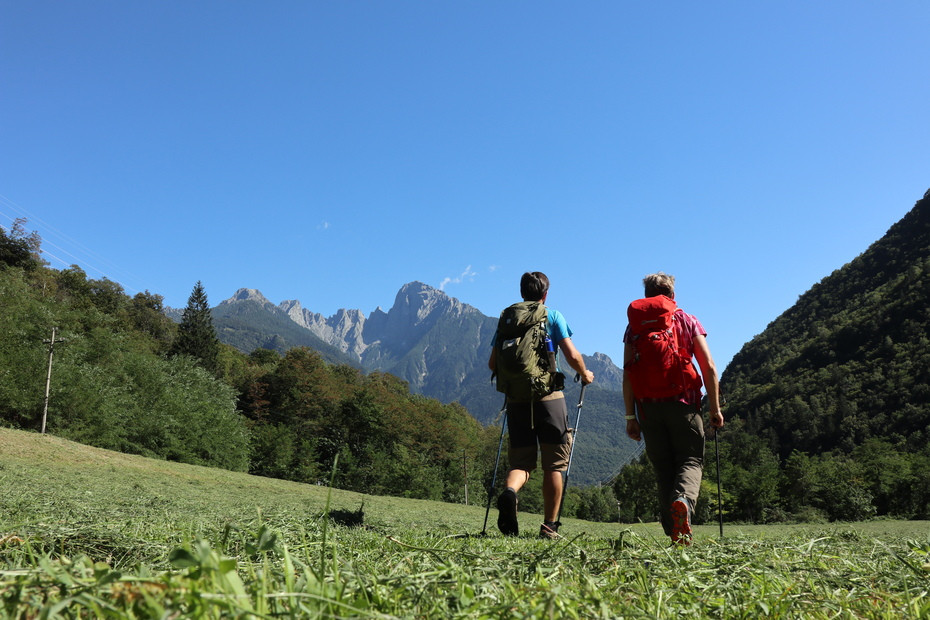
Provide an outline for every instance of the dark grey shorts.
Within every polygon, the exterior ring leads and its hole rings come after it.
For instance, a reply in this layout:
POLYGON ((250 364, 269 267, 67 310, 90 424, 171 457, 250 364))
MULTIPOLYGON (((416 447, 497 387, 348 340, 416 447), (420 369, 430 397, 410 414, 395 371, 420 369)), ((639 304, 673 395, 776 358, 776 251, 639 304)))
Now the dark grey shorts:
POLYGON ((537 464, 537 450, 541 455, 541 462, 543 471, 564 471, 567 467, 571 448, 572 436, 568 429, 567 407, 562 392, 555 392, 544 400, 528 403, 509 403, 507 407, 509 442, 508 455, 511 469, 519 469, 527 471, 535 471, 537 464))

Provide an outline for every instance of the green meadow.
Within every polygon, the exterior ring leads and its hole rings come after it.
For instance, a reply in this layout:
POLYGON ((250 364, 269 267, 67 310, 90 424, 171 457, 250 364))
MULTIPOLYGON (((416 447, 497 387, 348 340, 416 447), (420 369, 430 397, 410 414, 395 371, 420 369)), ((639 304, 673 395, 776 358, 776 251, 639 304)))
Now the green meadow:
POLYGON ((761 526, 725 524, 721 540, 717 523, 696 527, 694 546, 672 548, 656 523, 628 525, 565 520, 562 539, 553 542, 535 539, 541 517, 521 513, 522 536, 504 539, 496 530, 493 509, 483 536, 486 494, 480 489, 471 489, 472 506, 372 496, 105 451, 49 436, 0 428, 0 587, 3 618, 269 618, 312 617, 345 618, 565 618, 908 618, 930 617, 930 526, 927 521, 878 521, 846 524, 761 526))

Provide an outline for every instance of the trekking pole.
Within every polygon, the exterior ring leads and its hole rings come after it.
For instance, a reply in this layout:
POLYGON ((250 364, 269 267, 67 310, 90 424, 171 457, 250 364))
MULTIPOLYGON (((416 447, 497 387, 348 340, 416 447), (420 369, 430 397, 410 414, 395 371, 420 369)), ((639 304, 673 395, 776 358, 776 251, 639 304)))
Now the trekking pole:
POLYGON ((720 463, 719 446, 718 438, 719 428, 714 428, 714 437, 716 458, 717 478, 718 513, 718 520, 719 524, 720 538, 723 539, 723 526, 722 511, 721 488, 720 463))
MULTIPOLYGON (((559 502, 559 507, 556 521, 560 522, 561 515, 565 496, 568 486, 568 482, 573 456, 575 445, 575 438, 577 434, 577 429, 579 425, 580 417, 586 385, 582 383, 579 399, 577 406, 577 410, 575 426, 571 429, 572 435, 572 442, 570 450, 569 458, 563 482, 563 487, 561 496, 559 502)), ((580 381, 580 374, 576 374, 575 381, 580 381)))
MULTIPOLYGON (((719 524, 720 538, 723 539, 723 528, 722 509, 721 486, 720 463, 718 434, 721 428, 715 427, 714 430, 715 452, 716 458, 717 480, 718 512, 718 520, 719 524)), ((720 405, 726 405, 726 398, 724 394, 720 392, 719 397, 720 405)))
MULTIPOLYGON (((486 512, 483 528, 481 534, 482 536, 486 535, 486 531, 493 494, 496 485, 496 481, 502 449, 505 428, 506 426, 506 418, 501 420, 501 431, 498 449, 493 472, 492 481, 488 489, 488 496, 486 512)), ((505 395, 504 403, 498 417, 501 417, 507 409, 507 399, 505 395)))

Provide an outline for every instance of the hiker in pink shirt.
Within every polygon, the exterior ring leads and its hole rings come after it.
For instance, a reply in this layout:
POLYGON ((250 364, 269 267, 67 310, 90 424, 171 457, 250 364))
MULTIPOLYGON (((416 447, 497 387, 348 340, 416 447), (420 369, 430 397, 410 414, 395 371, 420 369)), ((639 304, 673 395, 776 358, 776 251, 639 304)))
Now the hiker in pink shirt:
POLYGON ((628 436, 637 441, 645 438, 647 455, 656 472, 661 524, 674 543, 691 544, 691 518, 699 493, 703 468, 704 446, 704 428, 701 410, 702 383, 706 389, 710 423, 717 428, 723 427, 724 419, 720 409, 718 375, 706 339, 706 331, 696 317, 681 310, 674 301, 674 277, 660 272, 644 278, 645 298, 631 303, 628 312, 630 319, 625 334, 623 390, 628 436), (694 368, 693 358, 698 361, 700 377, 694 368))

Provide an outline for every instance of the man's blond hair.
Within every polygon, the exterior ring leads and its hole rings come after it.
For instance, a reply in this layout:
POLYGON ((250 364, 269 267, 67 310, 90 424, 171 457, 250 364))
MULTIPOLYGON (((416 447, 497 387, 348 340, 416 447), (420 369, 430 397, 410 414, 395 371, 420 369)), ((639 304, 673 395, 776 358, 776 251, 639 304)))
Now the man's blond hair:
POLYGON ((674 298, 674 291, 675 277, 660 271, 656 273, 645 276, 643 281, 646 297, 651 297, 659 295, 664 295, 670 298, 674 298))

